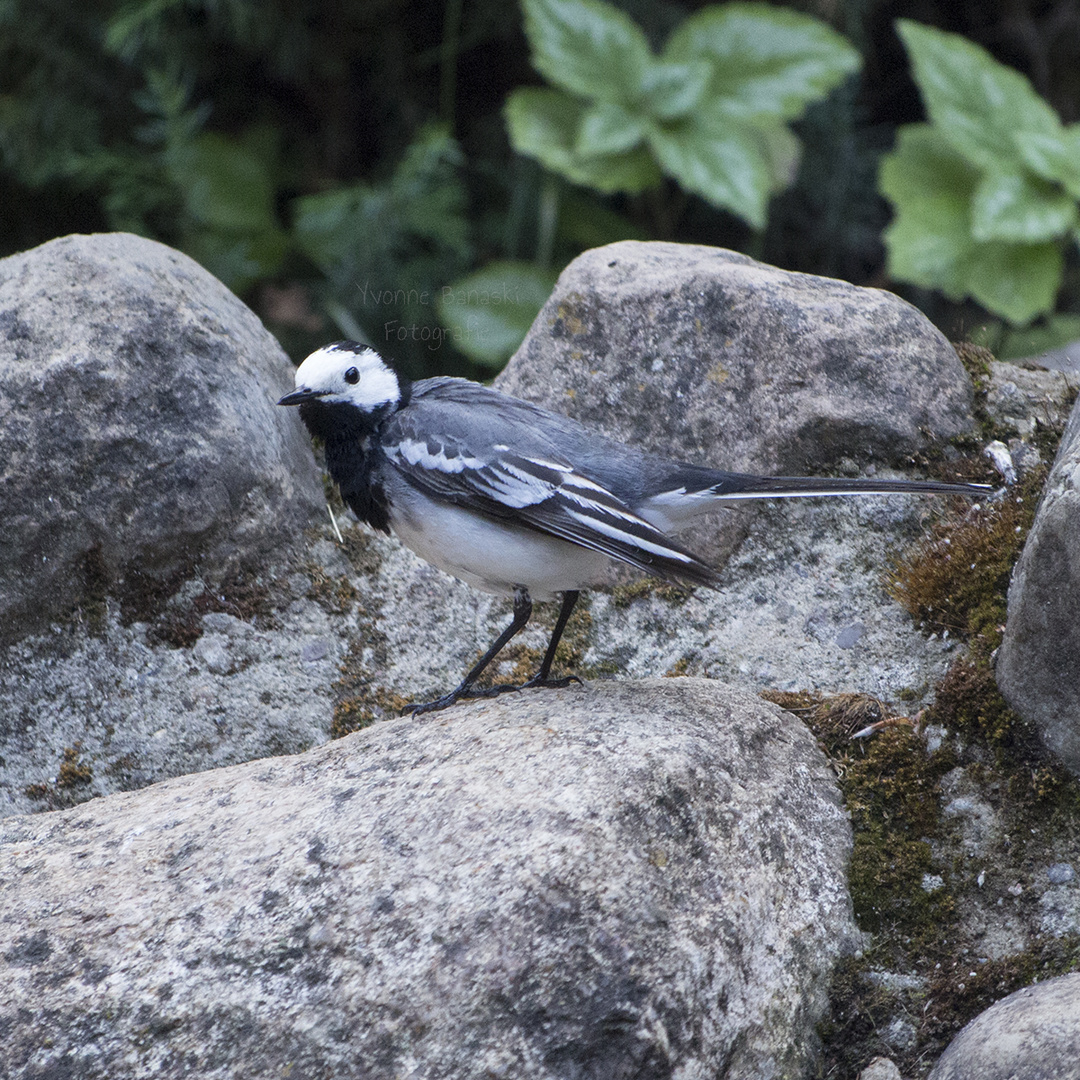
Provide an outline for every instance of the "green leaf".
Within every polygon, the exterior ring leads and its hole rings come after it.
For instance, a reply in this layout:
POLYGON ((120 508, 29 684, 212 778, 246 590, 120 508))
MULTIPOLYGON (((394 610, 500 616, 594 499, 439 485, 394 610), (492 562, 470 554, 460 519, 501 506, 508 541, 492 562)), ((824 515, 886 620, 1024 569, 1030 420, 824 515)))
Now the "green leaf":
POLYGON ((1055 111, 1036 94, 1026 76, 997 62, 982 48, 964 38, 902 19, 896 25, 914 64, 914 74, 930 118, 954 148, 978 168, 1001 170, 1018 169, 1021 163, 1017 136, 1027 132, 1059 139, 1062 128, 1055 111))
POLYGON ((1021 132, 1016 135, 1016 141, 1022 160, 1026 166, 1043 179, 1060 183, 1075 199, 1080 199, 1080 124, 1072 124, 1057 135, 1035 132, 1021 132))
POLYGON ((677 125, 653 127, 649 135, 649 143, 665 172, 675 178, 685 189, 700 195, 714 205, 729 210, 759 230, 765 226, 768 198, 774 186, 773 164, 761 133, 739 119, 723 115, 719 110, 701 110, 677 125))
POLYGON ((171 146, 163 153, 168 174, 183 198, 182 248, 234 290, 240 291, 279 267, 288 248, 288 240, 277 219, 275 171, 271 164, 276 158, 276 147, 264 129, 252 128, 241 141, 216 133, 205 133, 171 146))
POLYGON ((692 61, 684 63, 675 63, 664 61, 654 61, 645 69, 641 85, 641 108, 646 114, 661 120, 676 120, 685 116, 698 106, 703 99, 712 73, 711 65, 703 61, 692 61))
POLYGON ((294 203, 294 233, 299 248, 329 277, 336 262, 347 257, 349 248, 364 230, 357 227, 357 218, 362 219, 369 226, 373 225, 378 214, 370 189, 366 184, 362 183, 299 198, 294 203))
POLYGON ((505 111, 511 144, 518 153, 535 158, 548 168, 574 182, 609 193, 618 191, 636 193, 657 186, 662 175, 652 156, 643 145, 619 154, 582 155, 576 149, 578 134, 587 106, 561 91, 537 88, 521 88, 514 91, 507 100, 505 111))
POLYGON ((558 274, 523 262, 500 261, 492 263, 481 270, 442 289, 437 304, 440 320, 450 332, 450 339, 458 350, 476 362, 488 367, 500 368, 519 346, 554 287, 558 274))
POLYGON ((422 130, 412 142, 390 178, 379 184, 360 183, 300 198, 293 203, 293 236, 296 246, 320 268, 342 302, 373 335, 392 315, 415 325, 433 318, 434 289, 466 268, 471 258, 466 198, 457 144, 445 130, 436 126, 422 130))
POLYGON ((469 230, 467 196, 461 173, 464 157, 457 143, 444 127, 434 124, 423 129, 410 144, 394 172, 386 194, 403 230, 430 243, 446 249, 464 250, 468 245, 469 230))
POLYGON ((1077 221, 1076 203, 1056 186, 1021 173, 990 171, 982 177, 975 191, 972 203, 971 232, 976 241, 1001 240, 1024 243, 1044 241, 1060 237, 1077 221))
POLYGON ((107 22, 104 44, 106 50, 130 60, 134 58, 148 31, 152 34, 154 27, 170 9, 181 6, 184 0, 146 0, 122 6, 107 22))
POLYGON ((328 276, 344 284, 357 275, 356 267, 365 262, 365 256, 392 250, 391 263, 401 266, 412 247, 430 250, 461 251, 469 244, 465 189, 459 175, 460 153, 454 140, 438 126, 423 129, 404 154, 389 181, 379 185, 359 183, 300 198, 294 202, 293 230, 299 247, 328 276))
POLYGON ((241 292, 276 270, 283 260, 288 249, 288 237, 281 231, 271 231, 250 235, 239 235, 222 231, 186 230, 181 245, 184 251, 234 291, 241 292))
POLYGON ((819 21, 801 13, 757 3, 732 3, 707 7, 685 20, 670 37, 662 56, 669 61, 707 60, 714 68, 709 93, 723 99, 726 108, 746 118, 794 119, 802 114, 808 104, 823 97, 849 75, 860 69, 860 55, 846 40, 819 21))
POLYGON ((1001 315, 1015 325, 1025 325, 1038 315, 1047 313, 1053 309, 1065 266, 1060 245, 1050 242, 1039 244, 1010 244, 995 242, 977 245, 969 272, 969 293, 990 311, 1001 315))
POLYGON ((879 176, 879 189, 894 204, 895 218, 884 234, 888 255, 888 273, 896 279, 939 289, 952 299, 961 299, 967 292, 968 263, 974 246, 970 233, 970 204, 978 179, 978 174, 929 123, 900 127, 895 149, 883 159, 879 176))
POLYGON ((643 141, 644 135, 644 125, 617 104, 602 102, 587 109, 582 117, 574 149, 576 154, 586 157, 601 154, 618 154, 632 149, 643 141))
POLYGON ((888 273, 895 279, 937 289, 956 301, 970 295, 991 311, 1018 325, 1052 309, 1062 273, 1062 246, 1056 243, 1022 244, 1001 241, 977 242, 971 234, 971 203, 980 179, 978 171, 930 124, 902 126, 895 150, 883 159, 879 181, 880 190, 893 202, 896 214, 884 237, 888 254, 888 273))
POLYGON ((552 84, 584 98, 630 104, 638 98, 644 73, 653 59, 645 34, 628 16, 614 7, 599 0, 522 0, 526 34, 532 50, 532 64, 552 84))

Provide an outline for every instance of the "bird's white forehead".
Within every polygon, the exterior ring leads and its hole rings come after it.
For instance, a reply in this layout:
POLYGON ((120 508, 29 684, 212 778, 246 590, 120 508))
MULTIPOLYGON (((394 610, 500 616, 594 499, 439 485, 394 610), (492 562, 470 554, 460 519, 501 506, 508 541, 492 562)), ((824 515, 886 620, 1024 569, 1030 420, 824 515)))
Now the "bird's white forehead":
POLYGON ((297 388, 306 387, 312 389, 337 389, 341 386, 346 386, 344 375, 349 368, 356 367, 362 382, 365 375, 372 370, 386 368, 382 360, 375 351, 369 348, 359 352, 328 346, 313 352, 298 367, 295 374, 295 384, 297 388))
POLYGON ((297 389, 306 388, 327 393, 323 400, 333 402, 347 402, 367 410, 398 400, 400 392, 397 376, 373 349, 365 348, 358 351, 333 345, 324 347, 309 355, 295 371, 295 385, 297 389), (345 374, 354 367, 360 377, 352 382, 346 381, 345 374))

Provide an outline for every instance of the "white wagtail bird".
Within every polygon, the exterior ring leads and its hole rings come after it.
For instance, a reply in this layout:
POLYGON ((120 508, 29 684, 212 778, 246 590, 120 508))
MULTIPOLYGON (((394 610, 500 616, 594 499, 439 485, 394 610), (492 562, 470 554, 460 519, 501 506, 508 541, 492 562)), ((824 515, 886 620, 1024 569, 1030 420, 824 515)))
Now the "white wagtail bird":
POLYGON ((519 687, 474 688, 475 680, 530 618, 533 602, 562 594, 562 606, 538 673, 521 687, 566 686, 572 679, 549 678, 556 648, 582 588, 602 581, 612 559, 674 583, 717 587, 718 573, 670 535, 729 500, 906 492, 987 495, 989 487, 911 480, 766 477, 722 471, 660 457, 607 438, 573 420, 461 378, 439 377, 409 382, 368 346, 343 340, 308 355, 295 372, 295 389, 277 404, 297 407, 310 433, 324 442, 327 468, 347 505, 372 528, 394 534, 420 557, 476 588, 513 597, 513 620, 453 691, 433 701, 407 707, 416 714, 444 708, 462 698, 490 696, 519 687))

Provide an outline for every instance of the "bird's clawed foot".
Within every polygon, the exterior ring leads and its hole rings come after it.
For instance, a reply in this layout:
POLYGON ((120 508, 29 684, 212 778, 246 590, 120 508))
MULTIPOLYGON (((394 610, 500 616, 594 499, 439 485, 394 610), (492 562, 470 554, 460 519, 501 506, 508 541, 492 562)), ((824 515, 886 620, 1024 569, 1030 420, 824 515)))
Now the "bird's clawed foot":
POLYGON ((520 685, 503 684, 482 688, 477 688, 467 685, 463 685, 443 696, 430 702, 405 705, 402 713, 416 716, 445 709, 460 700, 494 698, 505 693, 534 688, 564 688, 573 683, 581 684, 582 680, 574 675, 554 679, 539 674, 520 685))
POLYGON ((572 675, 556 679, 554 679, 538 674, 523 684, 519 689, 540 688, 564 688, 568 686, 572 683, 582 684, 582 680, 579 677, 572 675))
POLYGON ((408 704, 402 708, 402 715, 410 714, 416 716, 432 712, 440 711, 451 706, 467 695, 461 687, 441 697, 428 702, 408 704))

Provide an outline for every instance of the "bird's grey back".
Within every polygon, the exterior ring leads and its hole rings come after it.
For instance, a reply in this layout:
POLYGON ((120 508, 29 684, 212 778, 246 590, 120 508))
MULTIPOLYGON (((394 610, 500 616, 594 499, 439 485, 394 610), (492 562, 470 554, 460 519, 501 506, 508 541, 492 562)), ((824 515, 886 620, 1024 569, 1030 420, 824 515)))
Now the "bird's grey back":
POLYGON ((498 456, 497 446, 508 446, 511 451, 525 457, 539 457, 554 461, 572 463, 578 472, 608 488, 614 494, 631 505, 655 489, 664 479, 685 468, 681 463, 651 455, 607 437, 572 419, 467 380, 448 377, 438 377, 414 382, 409 407, 391 417, 384 432, 384 439, 406 438, 416 440, 447 438, 469 449, 474 456, 486 459, 498 456))

